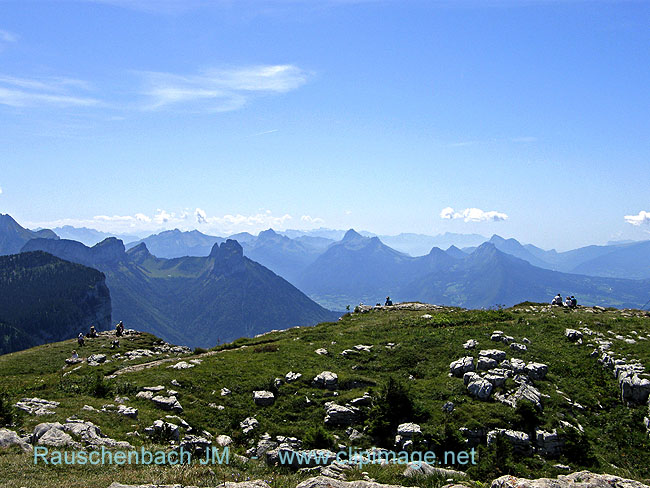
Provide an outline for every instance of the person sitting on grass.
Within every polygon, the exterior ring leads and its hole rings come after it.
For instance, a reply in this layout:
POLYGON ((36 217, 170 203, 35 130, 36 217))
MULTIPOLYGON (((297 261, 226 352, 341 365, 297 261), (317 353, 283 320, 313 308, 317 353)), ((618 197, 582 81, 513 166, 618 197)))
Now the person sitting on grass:
POLYGON ((94 338, 98 337, 98 334, 94 326, 95 325, 91 325, 89 332, 86 336, 90 338, 94 338))
POLYGON ((387 296, 386 299, 385 306, 392 306, 393 304, 393 303, 389 296, 387 296))
POLYGON ((553 299, 551 303, 551 305, 560 306, 562 306, 562 297, 560 293, 558 293, 553 299))

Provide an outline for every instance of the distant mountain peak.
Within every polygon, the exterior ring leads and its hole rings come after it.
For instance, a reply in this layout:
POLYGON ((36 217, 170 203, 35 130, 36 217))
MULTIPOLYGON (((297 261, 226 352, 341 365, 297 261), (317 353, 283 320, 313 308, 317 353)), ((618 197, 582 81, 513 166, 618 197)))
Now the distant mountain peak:
POLYGON ((236 258, 241 259, 243 256, 243 249, 239 242, 235 240, 231 239, 227 239, 226 241, 220 244, 215 244, 212 249, 210 256, 219 259, 223 260, 231 258, 236 258))
POLYGON ((142 242, 137 245, 131 248, 127 251, 127 254, 131 255, 136 254, 146 254, 150 255, 151 254, 149 250, 144 242, 142 242))
POLYGON ((364 237, 353 229, 349 229, 345 234, 342 240, 345 241, 353 240, 356 239, 364 237))
POLYGON ((275 238, 279 236, 279 234, 275 232, 272 228, 267 229, 267 230, 259 232, 258 237, 259 240, 271 239, 275 238))

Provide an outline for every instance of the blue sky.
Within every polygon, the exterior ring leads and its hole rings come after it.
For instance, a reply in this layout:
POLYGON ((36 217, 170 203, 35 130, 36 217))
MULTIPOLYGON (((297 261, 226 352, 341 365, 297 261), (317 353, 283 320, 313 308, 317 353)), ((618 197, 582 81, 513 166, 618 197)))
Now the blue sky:
POLYGON ((558 250, 616 239, 650 238, 650 1, 472 0, 442 1, 341 0, 133 1, 0 1, 0 211, 31 227, 70 224, 117 232, 141 233, 175 227, 222 235, 243 230, 326 227, 363 229, 381 234, 459 232, 503 235, 558 250))

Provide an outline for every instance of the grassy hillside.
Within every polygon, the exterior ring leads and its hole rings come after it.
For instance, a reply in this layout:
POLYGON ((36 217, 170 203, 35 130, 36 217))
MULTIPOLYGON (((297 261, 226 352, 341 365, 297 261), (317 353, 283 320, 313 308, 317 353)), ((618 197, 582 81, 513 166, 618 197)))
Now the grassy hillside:
MULTIPOLYGON (((85 365, 65 376, 73 367, 62 368, 75 344, 71 341, 52 344, 0 357, 0 387, 11 404, 22 397, 38 397, 62 402, 54 415, 47 416, 47 421, 63 421, 72 414, 95 423, 110 437, 131 442, 135 447, 152 445, 143 429, 169 413, 156 409, 151 401, 134 398, 142 387, 160 385, 176 390, 184 411, 180 416, 197 430, 232 436, 234 453, 244 454, 265 433, 302 438, 304 447, 368 447, 376 445, 392 449, 396 424, 416 421, 423 431, 414 447, 438 451, 466 448, 458 428, 505 428, 528 432, 536 429, 557 430, 566 442, 564 451, 557 458, 517 454, 506 442, 478 446, 479 462, 477 466, 450 466, 466 470, 477 486, 507 472, 524 477, 554 476, 563 472, 556 464, 568 465, 572 471, 584 468, 647 481, 650 477, 650 442, 642 422, 648 405, 624 406, 614 376, 591 355, 598 332, 611 340, 611 352, 650 367, 650 317, 646 312, 590 309, 571 311, 531 303, 503 310, 464 310, 456 308, 375 310, 347 315, 339 322, 270 333, 251 339, 242 339, 204 353, 182 358, 202 360, 190 369, 177 370, 167 367, 181 360, 172 356, 167 362, 136 371, 123 369, 136 363, 162 359, 165 354, 135 361, 116 360, 94 367, 85 365), (525 402, 516 409, 491 399, 483 402, 470 396, 461 378, 449 377, 449 363, 468 354, 476 359, 480 349, 502 349, 508 358, 548 364, 547 378, 533 382, 543 395, 541 412, 525 402), (366 393, 373 397, 373 407, 363 407, 354 428, 365 434, 360 440, 350 441, 344 427, 325 427, 325 403, 332 401, 342 405, 366 393), (137 421, 106 412, 81 410, 85 404, 98 408, 113 401, 116 395, 129 397, 128 405, 140 409, 137 421), (527 352, 517 352, 489 338, 497 328, 521 343, 528 339, 527 352), (316 387, 311 380, 324 370, 338 373, 338 389, 329 390, 316 387), (272 406, 255 406, 252 391, 273 390, 277 399, 272 406), (588 328, 594 335, 585 334, 582 346, 565 338, 565 328, 588 328), (245 436, 238 423, 251 415, 259 421, 259 428, 245 436), (299 380, 274 386, 274 380, 291 371, 303 374, 299 380), (371 350, 340 355, 356 345, 372 346, 371 350), (480 342, 475 350, 465 350, 462 345, 471 338, 480 342), (450 414, 442 410, 447 401, 456 405, 450 414), (314 353, 318 348, 328 349, 326 356, 314 353), (220 390, 225 387, 233 393, 221 397, 220 390), (141 436, 126 436, 136 430, 141 436)), ((222 481, 250 477, 270 480, 275 487, 291 487, 311 474, 269 467, 259 460, 221 466, 161 467, 68 467, 34 466, 29 456, 11 448, 0 452, 0 470, 4 473, 6 486, 56 486, 65 478, 67 486, 108 486, 112 481, 178 483, 213 486, 222 481)), ((364 466, 363 470, 379 482, 435 488, 445 483, 443 478, 414 479, 401 476, 404 466, 364 466)), ((122 340, 121 354, 130 349, 153 348, 157 339, 147 333, 122 340)), ((94 340, 81 354, 100 352, 110 355, 110 335, 94 340)), ((15 416, 16 428, 26 433, 45 418, 25 415, 15 416)), ((497 392, 511 390, 515 385, 510 378, 497 392)), ((361 479, 361 469, 348 474, 348 479, 361 479)))

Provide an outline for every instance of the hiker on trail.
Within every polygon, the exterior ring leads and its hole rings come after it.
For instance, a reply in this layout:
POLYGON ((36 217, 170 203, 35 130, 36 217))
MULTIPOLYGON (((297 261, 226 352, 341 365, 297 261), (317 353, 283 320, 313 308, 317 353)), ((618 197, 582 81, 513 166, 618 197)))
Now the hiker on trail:
POLYGON ((82 332, 80 332, 77 338, 78 340, 78 345, 81 346, 79 347, 84 346, 85 342, 84 336, 82 332))
POLYGON ((577 299, 573 296, 571 296, 570 303, 570 308, 577 308, 577 299))
POLYGON ((562 306, 563 302, 562 297, 560 293, 558 293, 553 299, 551 303, 551 305, 562 306))
POLYGON ((116 335, 117 337, 121 337, 123 335, 124 331, 124 326, 122 321, 120 321, 116 326, 116 335))
POLYGON ((392 306, 393 304, 393 303, 389 296, 387 296, 386 299, 385 306, 392 306))
POLYGON ((87 335, 87 337, 92 338, 96 338, 98 335, 94 325, 91 325, 89 332, 87 335))

